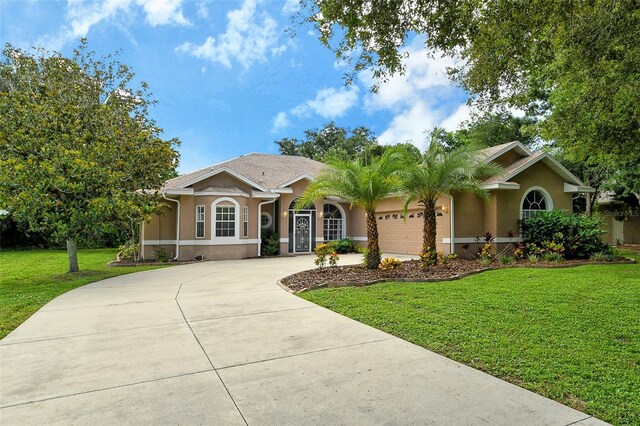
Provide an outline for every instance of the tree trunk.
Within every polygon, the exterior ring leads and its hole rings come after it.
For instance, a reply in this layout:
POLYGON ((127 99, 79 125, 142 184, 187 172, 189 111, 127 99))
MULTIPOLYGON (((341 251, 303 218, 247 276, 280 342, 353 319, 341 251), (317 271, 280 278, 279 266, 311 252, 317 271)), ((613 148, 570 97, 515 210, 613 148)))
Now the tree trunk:
POLYGON ((377 268, 381 260, 381 256, 378 241, 378 234, 377 223, 375 215, 375 212, 367 212, 366 215, 367 230, 368 246, 368 253, 366 261, 367 267, 369 269, 373 269, 377 268))
POLYGON ((77 256, 77 247, 75 239, 69 238, 66 242, 67 251, 69 262, 69 273, 78 272, 79 268, 77 256))
POLYGON ((424 205, 423 216, 423 252, 426 252, 430 249, 436 250, 436 202, 432 200, 421 203, 424 205))
POLYGON ((585 193, 586 205, 586 210, 585 212, 587 216, 591 216, 592 214, 592 197, 591 193, 587 192, 585 193))

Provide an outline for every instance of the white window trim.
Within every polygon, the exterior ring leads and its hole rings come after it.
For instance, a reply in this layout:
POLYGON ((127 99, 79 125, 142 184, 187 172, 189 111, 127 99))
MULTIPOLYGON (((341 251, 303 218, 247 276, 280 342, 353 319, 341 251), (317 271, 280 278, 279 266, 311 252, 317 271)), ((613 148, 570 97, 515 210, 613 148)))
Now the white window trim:
POLYGON ((211 241, 223 241, 229 243, 236 242, 240 242, 239 234, 240 236, 240 206, 238 202, 234 199, 229 197, 222 197, 217 199, 212 203, 211 208, 212 213, 211 216, 211 241), (224 237, 220 237, 216 236, 216 209, 217 205, 224 202, 229 202, 235 206, 234 223, 234 236, 224 237))
POLYGON ((204 239, 206 236, 206 212, 205 205, 196 205, 196 221, 195 238, 198 239, 204 239), (198 237, 198 223, 200 222, 204 223, 203 224, 203 235, 200 237, 198 237), (202 217, 203 217, 202 221, 199 221, 198 220, 198 208, 202 207, 202 217))
POLYGON ((533 186, 525 190, 521 198, 519 208, 519 219, 522 220, 523 218, 523 204, 526 197, 530 192, 536 190, 542 193, 545 198, 545 202, 547 206, 547 211, 553 210, 553 200, 549 192, 545 188, 538 186, 533 186))
MULTIPOLYGON (((347 223, 345 211, 343 207, 339 204, 335 202, 327 200, 323 200, 322 212, 323 211, 324 212, 324 204, 329 204, 334 206, 340 211, 342 218, 342 226, 341 239, 345 239, 347 234, 347 223)), ((322 220, 323 226, 323 236, 324 234, 324 213, 323 214, 322 220)))
POLYGON ((249 207, 247 206, 243 206, 243 238, 248 238, 249 230, 249 207))

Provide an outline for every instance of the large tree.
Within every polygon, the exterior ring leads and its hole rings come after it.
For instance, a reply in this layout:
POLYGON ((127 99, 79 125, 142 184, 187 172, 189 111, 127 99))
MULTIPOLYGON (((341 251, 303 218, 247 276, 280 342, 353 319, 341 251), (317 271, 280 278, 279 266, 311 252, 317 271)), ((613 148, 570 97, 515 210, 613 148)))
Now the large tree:
POLYGON ((330 122, 321 129, 311 129, 305 131, 305 140, 294 138, 284 138, 274 142, 279 146, 280 153, 284 155, 297 155, 321 161, 331 157, 337 157, 343 160, 353 160, 358 158, 363 159, 366 163, 370 150, 378 144, 376 138, 371 130, 362 126, 352 129, 339 127, 334 122, 330 122))
POLYGON ((100 229, 140 222, 150 212, 159 208, 161 201, 156 193, 164 181, 174 173, 178 161, 177 140, 162 140, 160 129, 149 115, 148 107, 154 103, 144 82, 133 88, 133 72, 113 57, 97 58, 83 39, 71 58, 42 50, 24 51, 6 44, 0 64, 0 208, 8 210, 17 222, 28 224, 30 230, 41 230, 54 239, 66 243, 69 257, 69 272, 78 272, 77 244, 100 229))
POLYGON ((536 125, 537 121, 534 117, 528 116, 516 116, 506 111, 500 111, 496 112, 491 112, 474 117, 471 120, 464 122, 462 128, 455 132, 455 138, 459 140, 463 143, 472 147, 484 148, 514 141, 518 141, 530 148, 534 148, 539 144, 540 140, 536 135, 537 126, 536 125))
POLYGON ((318 0, 305 2, 304 17, 316 24, 322 41, 341 58, 352 62, 350 78, 363 69, 372 67, 374 76, 382 80, 403 70, 407 40, 417 34, 425 35, 425 46, 435 55, 443 53, 461 58, 459 64, 450 70, 450 75, 472 93, 475 101, 490 110, 497 105, 517 106, 542 117, 541 128, 544 139, 557 141, 569 156, 580 160, 587 156, 614 164, 622 164, 630 158, 638 158, 637 147, 640 137, 640 49, 640 9, 634 0, 563 1, 547 0, 515 1, 496 1, 464 0, 445 2, 438 0, 351 0, 318 0))
POLYGON ((401 186, 405 201, 404 208, 406 217, 406 210, 411 202, 418 201, 423 209, 423 252, 436 249, 436 205, 438 198, 444 195, 449 195, 453 192, 472 192, 484 199, 489 199, 490 193, 482 187, 482 179, 500 174, 502 170, 499 165, 484 162, 476 156, 473 150, 465 146, 449 149, 437 141, 432 141, 420 161, 416 163, 410 156, 398 173, 401 179, 401 186))
POLYGON ((407 155, 403 149, 399 148, 387 149, 380 157, 373 157, 367 165, 360 159, 345 161, 338 158, 331 158, 327 160, 327 166, 316 179, 307 188, 298 200, 297 207, 302 208, 322 198, 333 196, 347 201, 353 206, 361 207, 366 213, 368 248, 366 259, 366 267, 372 269, 377 268, 381 260, 381 256, 379 247, 376 214, 377 207, 384 198, 398 194, 399 184, 397 173, 407 155))

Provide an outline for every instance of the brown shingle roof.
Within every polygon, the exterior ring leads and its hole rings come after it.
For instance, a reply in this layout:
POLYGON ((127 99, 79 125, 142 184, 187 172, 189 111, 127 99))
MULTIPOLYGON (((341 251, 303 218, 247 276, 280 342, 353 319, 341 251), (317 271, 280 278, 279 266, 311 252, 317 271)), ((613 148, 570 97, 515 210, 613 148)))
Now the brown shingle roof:
POLYGON ((227 169, 243 177, 268 190, 276 189, 285 183, 304 175, 315 178, 324 167, 324 164, 304 157, 283 155, 252 153, 186 174, 167 181, 163 189, 174 189, 186 187, 194 182, 205 178, 220 170, 227 169))
POLYGON ((504 182, 503 177, 509 176, 520 168, 525 166, 530 163, 538 161, 538 157, 545 154, 542 152, 535 152, 531 155, 523 158, 519 160, 504 168, 501 175, 492 177, 485 180, 484 183, 486 185, 504 182))

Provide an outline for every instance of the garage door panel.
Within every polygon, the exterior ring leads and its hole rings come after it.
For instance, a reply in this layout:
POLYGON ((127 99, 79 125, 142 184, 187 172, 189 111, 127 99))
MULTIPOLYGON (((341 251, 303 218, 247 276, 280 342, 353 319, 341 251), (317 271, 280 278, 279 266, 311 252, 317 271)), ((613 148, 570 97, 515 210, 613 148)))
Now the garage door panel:
MULTIPOLYGON (((422 249, 422 239, 423 219, 421 210, 410 210, 405 221, 401 211, 381 212, 377 213, 379 237, 379 242, 382 253, 416 254, 420 253, 422 249)), ((437 216, 436 229, 439 240, 436 245, 437 250, 449 252, 449 245, 441 243, 442 236, 448 236, 449 230, 448 216, 437 216)))

